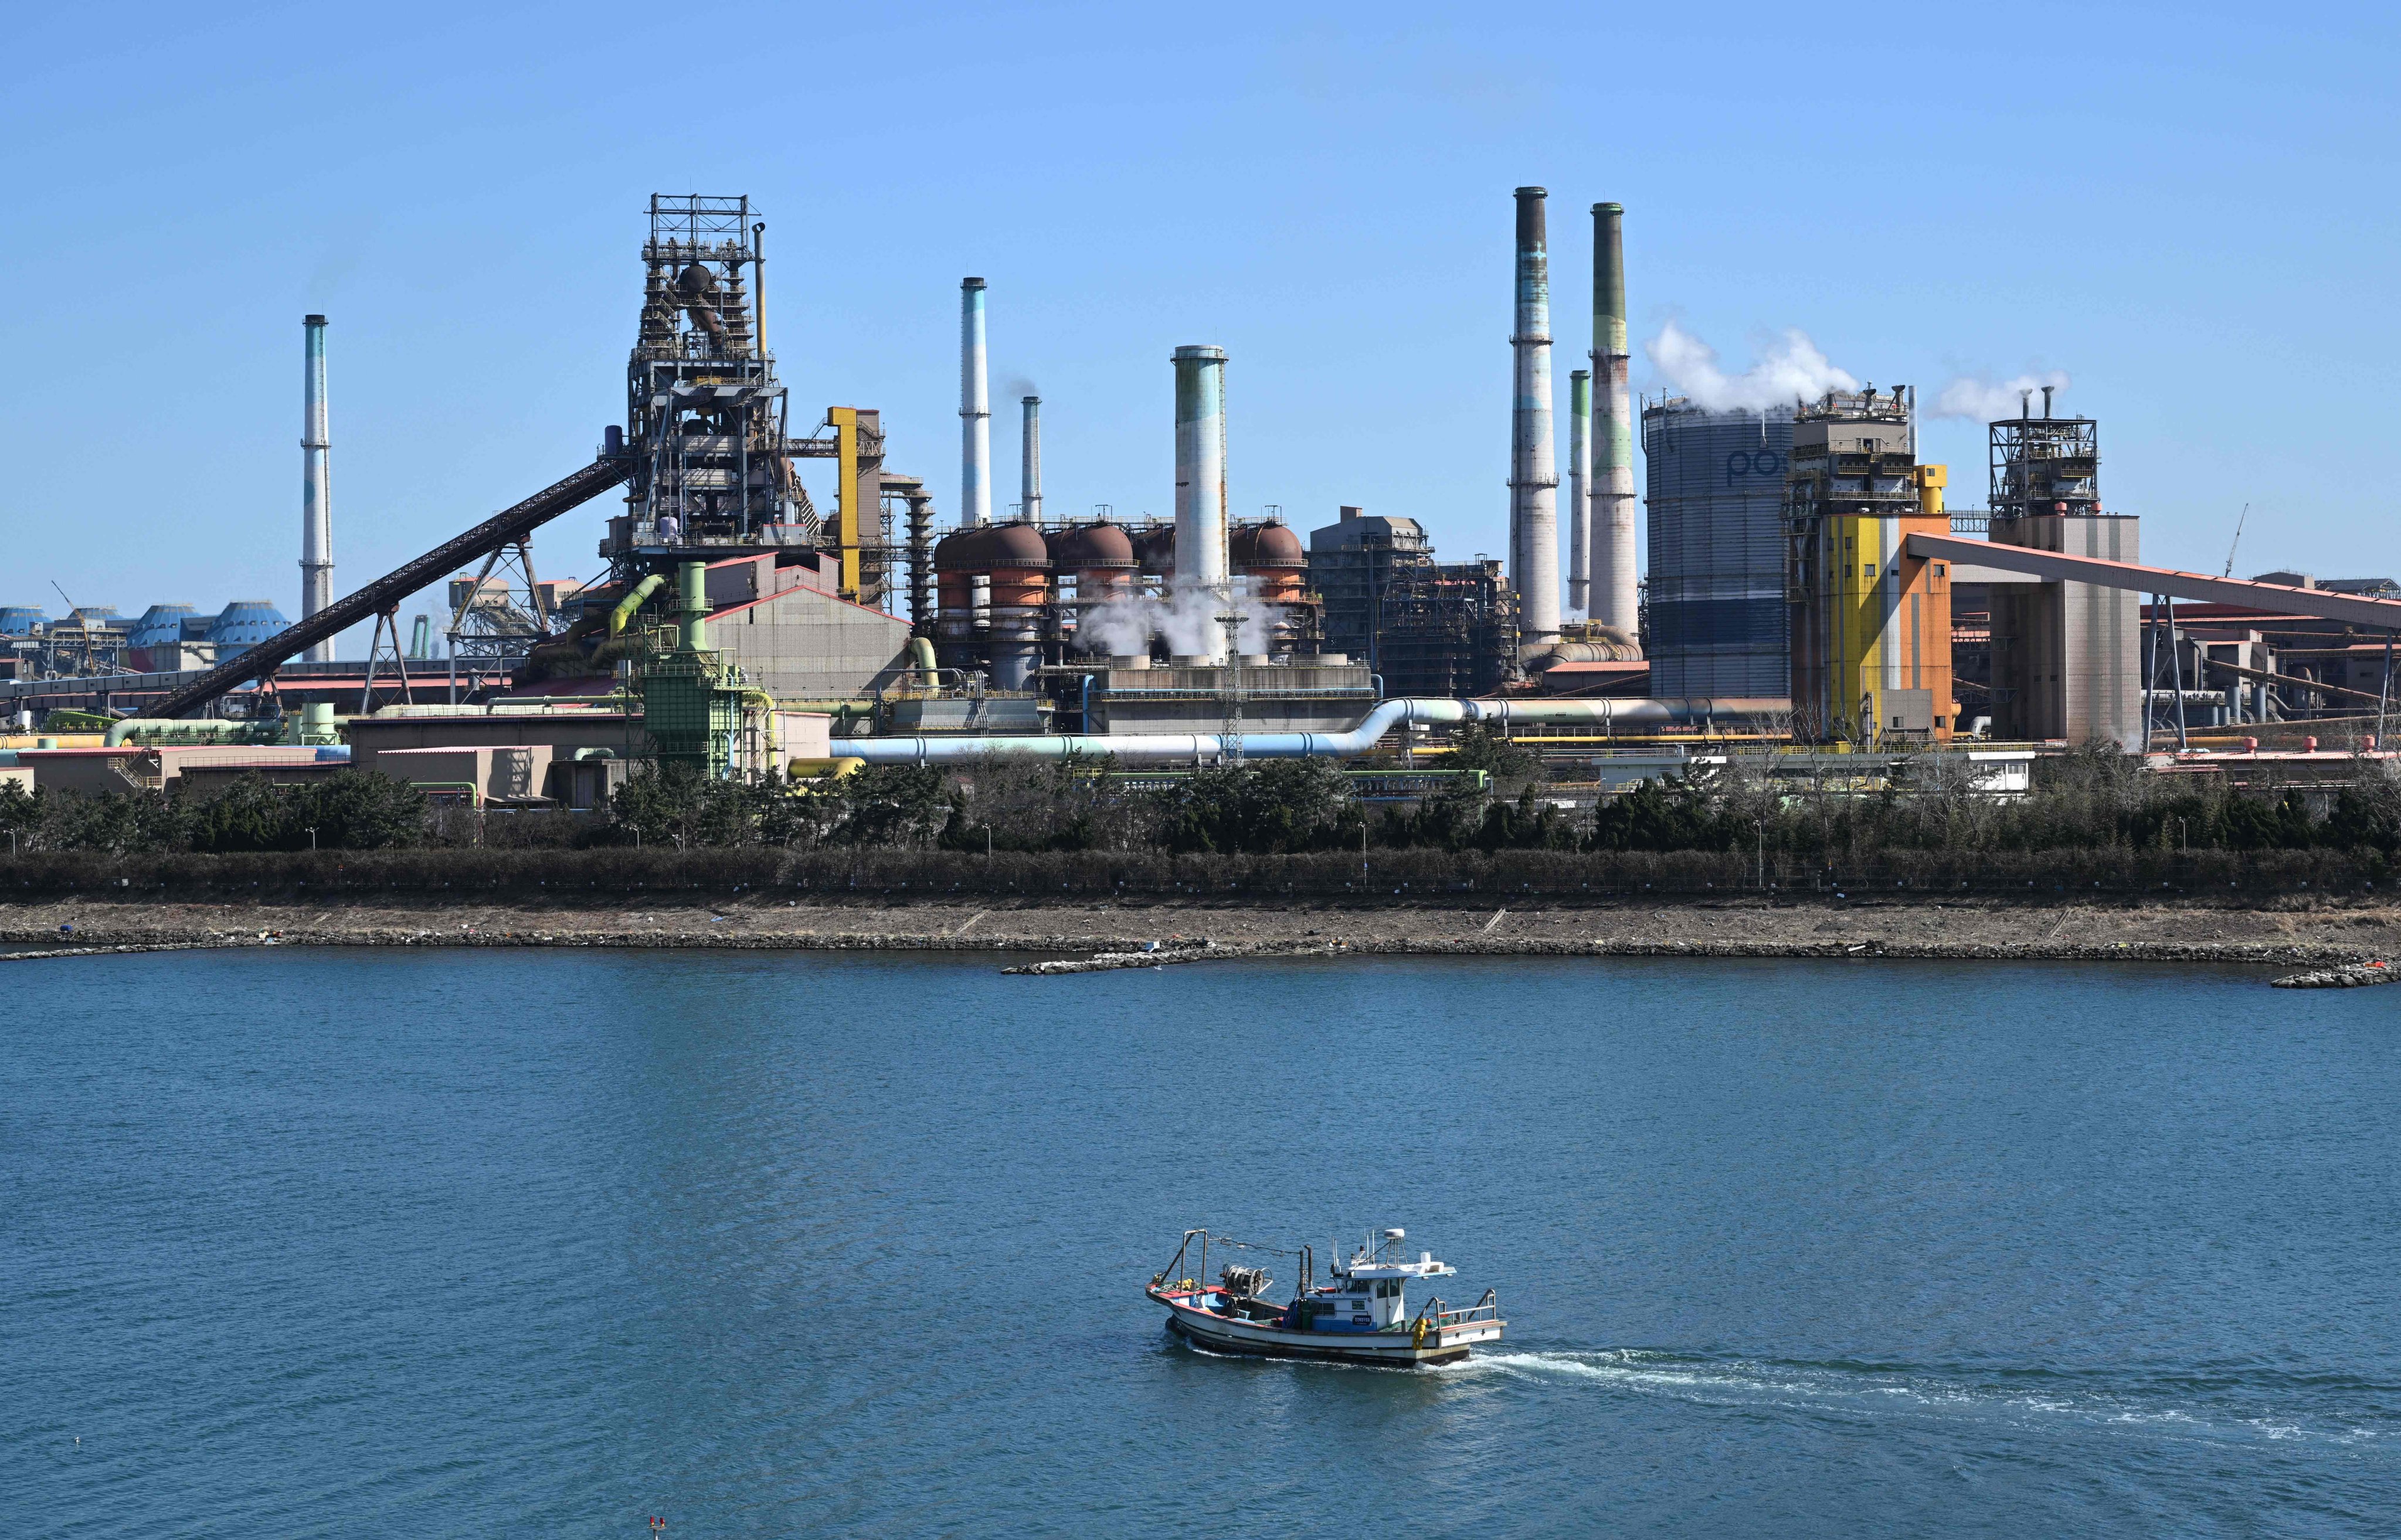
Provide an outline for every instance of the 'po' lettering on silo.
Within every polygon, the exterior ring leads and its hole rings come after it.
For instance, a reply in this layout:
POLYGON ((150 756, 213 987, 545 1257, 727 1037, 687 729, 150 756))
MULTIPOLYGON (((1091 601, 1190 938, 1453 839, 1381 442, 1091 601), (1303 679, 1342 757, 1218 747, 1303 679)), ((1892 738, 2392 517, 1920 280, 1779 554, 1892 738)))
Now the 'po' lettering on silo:
POLYGON ((1725 469, 1725 484, 1732 487, 1739 481, 1755 477, 1781 478, 1785 470, 1785 457, 1773 449, 1763 448, 1754 451, 1733 451, 1727 456, 1725 469))

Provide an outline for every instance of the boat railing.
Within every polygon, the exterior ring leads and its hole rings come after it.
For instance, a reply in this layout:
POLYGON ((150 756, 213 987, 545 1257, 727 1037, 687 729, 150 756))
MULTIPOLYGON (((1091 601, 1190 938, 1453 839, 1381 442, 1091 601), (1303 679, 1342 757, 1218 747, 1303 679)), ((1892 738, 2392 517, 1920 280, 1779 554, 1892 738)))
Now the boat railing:
POLYGON ((1489 1288, 1475 1305, 1458 1309, 1444 1309, 1442 1301, 1438 1297, 1429 1301, 1420 1315, 1437 1329, 1474 1322, 1498 1320, 1497 1289, 1489 1288))

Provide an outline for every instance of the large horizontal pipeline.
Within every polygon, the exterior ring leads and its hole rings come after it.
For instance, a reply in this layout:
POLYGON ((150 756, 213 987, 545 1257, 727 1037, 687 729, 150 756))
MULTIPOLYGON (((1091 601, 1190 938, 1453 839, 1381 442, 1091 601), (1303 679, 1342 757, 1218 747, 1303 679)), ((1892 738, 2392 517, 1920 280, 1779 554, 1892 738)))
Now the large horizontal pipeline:
MULTIPOLYGON (((1358 726, 1345 732, 1263 732, 1240 734, 1240 752, 1249 758, 1349 757, 1370 752, 1396 726, 1411 722, 1564 723, 1607 727, 1636 727, 1741 722, 1787 715, 1791 707, 1785 698, 1607 699, 1525 702, 1400 698, 1379 702, 1358 726)), ((1183 762, 1223 757, 1228 739, 1220 734, 1142 734, 1058 735, 1030 734, 1015 736, 836 738, 828 751, 837 756, 861 759, 871 765, 943 763, 998 754, 1021 754, 1053 757, 1114 756, 1122 762, 1183 762)))

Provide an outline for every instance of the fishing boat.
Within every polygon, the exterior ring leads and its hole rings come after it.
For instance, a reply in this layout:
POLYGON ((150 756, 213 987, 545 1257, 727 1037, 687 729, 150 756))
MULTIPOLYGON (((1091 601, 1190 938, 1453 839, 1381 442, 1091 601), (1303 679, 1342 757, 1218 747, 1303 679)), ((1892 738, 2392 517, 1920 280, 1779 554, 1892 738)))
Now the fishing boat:
POLYGON ((1506 1328, 1490 1288, 1472 1307, 1451 1308, 1432 1295, 1412 1310, 1407 1293, 1409 1283, 1455 1275, 1456 1270, 1421 1250, 1413 1261, 1402 1253, 1406 1231, 1395 1227, 1365 1239, 1349 1258, 1332 1263, 1327 1282, 1315 1281, 1315 1253, 1310 1246, 1283 1252, 1220 1236, 1214 1241, 1221 1252, 1285 1254, 1297 1260, 1300 1276, 1291 1300, 1281 1304, 1264 1298, 1271 1282, 1265 1265, 1225 1261, 1214 1282, 1208 1277, 1209 1232, 1187 1230, 1173 1261, 1149 1281, 1146 1295, 1167 1309, 1169 1328, 1196 1344, 1214 1351, 1406 1366, 1435 1365, 1466 1358, 1475 1344, 1498 1342, 1506 1328), (1197 1245, 1197 1261, 1189 1276, 1184 1270, 1197 1245))

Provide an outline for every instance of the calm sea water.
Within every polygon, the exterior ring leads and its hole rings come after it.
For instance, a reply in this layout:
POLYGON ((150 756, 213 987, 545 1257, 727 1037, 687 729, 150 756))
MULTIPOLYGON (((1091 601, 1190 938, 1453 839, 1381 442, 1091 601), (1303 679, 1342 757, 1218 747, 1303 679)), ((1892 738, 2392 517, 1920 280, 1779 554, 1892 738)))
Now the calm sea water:
POLYGON ((0 1033, 0 1511, 9 1535, 611 1535, 806 1534, 1274 1533, 1359 1520, 1439 1534, 2391 1533, 2401 1521, 2401 991, 2271 992, 2257 973, 2044 966, 1465 960, 1230 964, 1055 979, 1001 978, 995 959, 285 950, 9 964, 0 1033), (1416 1373, 1211 1358, 1168 1338, 1138 1288, 1193 1224, 1270 1240, 1397 1225, 1462 1270, 1448 1296, 1499 1288, 1509 1341, 1464 1368, 1416 1373))

